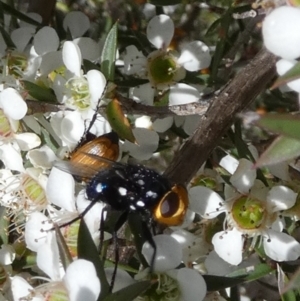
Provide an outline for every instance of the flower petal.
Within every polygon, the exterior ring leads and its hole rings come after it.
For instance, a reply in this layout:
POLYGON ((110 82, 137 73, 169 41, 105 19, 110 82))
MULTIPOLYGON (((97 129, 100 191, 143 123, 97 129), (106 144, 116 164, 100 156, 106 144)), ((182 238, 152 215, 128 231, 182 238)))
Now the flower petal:
POLYGON ((158 134, 154 131, 149 130, 144 128, 135 128, 134 130, 133 128, 133 133, 136 139, 137 144, 132 143, 126 140, 125 141, 123 145, 123 150, 125 151, 129 151, 131 156, 139 160, 146 160, 150 159, 153 154, 157 149, 159 140, 159 138, 158 134))
POLYGON ((222 167, 226 170, 231 174, 234 174, 239 164, 239 161, 237 159, 230 155, 226 155, 221 159, 219 163, 221 167, 222 167))
POLYGON ((13 170, 20 171, 24 171, 23 163, 23 159, 22 159, 19 147, 16 143, 8 143, 0 146, 0 158, 3 162, 6 167, 7 168, 13 170))
POLYGON ((88 301, 95 301, 98 299, 101 289, 101 285, 94 266, 91 262, 83 259, 79 259, 72 262, 68 267, 65 275, 63 279, 64 282, 69 294, 70 301, 79 301, 83 300, 88 301))
POLYGON ((37 259, 36 257, 37 265, 38 267, 51 278, 51 280, 57 281, 61 279, 60 274, 59 268, 60 264, 59 257, 59 253, 57 243, 55 236, 55 232, 51 231, 46 234, 46 238, 45 243, 40 246, 37 251, 37 259))
POLYGON ((82 119, 82 115, 77 111, 73 111, 75 112, 71 112, 64 117, 61 122, 61 135, 65 142, 75 147, 80 140, 85 130, 85 126, 83 121, 82 119))
MULTIPOLYGON (((172 236, 168 235, 161 234, 153 237, 153 239, 156 245, 157 250, 153 268, 155 272, 164 272, 177 267, 180 263, 182 259, 182 249, 177 241, 172 236)), ((153 253, 154 251, 152 247, 149 242, 145 242, 142 248, 142 253, 145 257, 148 263, 151 264, 153 253)))
POLYGON ((256 171, 253 167, 253 163, 248 160, 244 159, 240 159, 239 162, 238 168, 236 169, 235 173, 231 176, 230 181, 237 190, 242 193, 248 193, 250 188, 252 187, 254 182, 256 178, 256 171))
POLYGON ((169 45, 171 41, 174 34, 174 24, 170 17, 166 15, 160 15, 152 18, 148 24, 147 29, 147 37, 150 42, 158 49, 162 49, 160 48, 166 49, 169 45))
POLYGON ((88 83, 90 95, 91 99, 92 109, 95 109, 101 97, 106 86, 106 79, 104 75, 100 71, 96 70, 89 70, 86 75, 88 83))
POLYGON ((189 85, 182 83, 175 83, 177 84, 171 86, 169 96, 169 104, 170 106, 175 105, 181 105, 196 102, 200 99, 200 95, 199 91, 195 88, 189 85))
POLYGON ((185 69, 192 72, 200 70, 209 67, 211 60, 211 56, 209 52, 209 47, 204 43, 200 41, 194 41, 187 44, 182 47, 180 56, 178 60, 178 64, 182 65, 185 69))
POLYGON ((297 197, 297 193, 296 193, 291 189, 285 186, 281 185, 277 186, 274 186, 269 192, 267 197, 267 201, 272 203, 273 205, 273 212, 278 211, 285 210, 291 208, 295 204, 297 197))
POLYGON ((300 12, 299 8, 288 6, 281 6, 281 7, 274 9, 270 14, 266 16, 263 23, 262 30, 263 37, 266 48, 274 54, 286 59, 297 59, 300 55, 300 12))
POLYGON ((174 118, 171 116, 168 117, 156 119, 153 123, 152 126, 154 130, 160 133, 162 133, 169 129, 172 126, 174 118))
POLYGON ((147 59, 146 58, 141 51, 140 51, 133 45, 129 45, 131 46, 126 47, 125 51, 124 60, 124 73, 128 75, 135 75, 141 77, 145 77, 147 59))
POLYGON ((149 83, 134 87, 129 89, 129 97, 131 98, 138 103, 140 103, 151 106, 153 105, 153 101, 155 93, 155 91, 151 84, 149 83))
POLYGON ((48 180, 47 184, 46 193, 48 201, 55 205, 65 209, 71 212, 76 211, 75 204, 75 198, 74 194, 75 190, 75 182, 73 177, 69 174, 54 167, 51 171, 48 180))
POLYGON ((56 32, 53 28, 48 26, 44 26, 38 31, 34 37, 34 47, 37 54, 42 55, 43 55, 49 52, 55 51, 58 49, 59 45, 59 38, 56 32))
POLYGON ((63 26, 65 30, 66 31, 70 31, 71 34, 73 39, 80 37, 90 28, 90 22, 88 17, 83 13, 79 11, 72 11, 67 14, 63 21, 63 26))
POLYGON ((195 300, 199 301, 203 300, 206 294, 207 290, 206 284, 203 278, 200 274, 200 273, 192 269, 186 268, 182 268, 178 270, 175 270, 173 274, 172 271, 167 273, 168 275, 176 280, 177 280, 179 289, 181 294, 181 296, 180 300, 189 301, 195 301, 195 300))
POLYGON ((212 242, 214 246, 215 250, 216 253, 224 260, 229 263, 233 265, 237 265, 241 263, 242 261, 242 252, 244 241, 244 239, 241 232, 240 233, 237 229, 233 228, 232 230, 219 232, 214 235, 212 239, 212 242))
POLYGON ((29 151, 29 150, 39 146, 41 143, 39 136, 34 133, 21 133, 15 135, 15 139, 17 142, 20 148, 20 150, 25 151, 29 151))
POLYGON ((224 201, 217 193, 210 189, 206 187, 202 186, 196 186, 189 189, 189 208, 197 213, 198 213, 204 218, 205 218, 209 219, 214 218, 220 214, 223 211, 219 210, 222 205, 224 201))
POLYGON ((85 59, 92 61, 95 61, 99 59, 101 52, 100 46, 98 42, 97 44, 93 39, 86 37, 79 37, 81 38, 74 39, 73 42, 78 45, 79 48, 81 52, 82 58, 85 59))
POLYGON ((27 105, 18 91, 12 88, 5 88, 0 94, 0 106, 3 110, 5 114, 6 115, 11 118, 16 120, 20 120, 21 119, 26 115, 27 111, 27 105))
POLYGON ((30 40, 31 40, 35 33, 35 28, 31 27, 22 27, 15 29, 11 34, 11 38, 16 47, 19 52, 23 52, 28 44, 30 40))
MULTIPOLYGON (((13 300, 19 300, 28 299, 25 297, 29 297, 32 293, 33 288, 32 287, 25 279, 19 276, 15 276, 13 277, 12 278, 11 285, 11 289, 13 296, 13 300)), ((32 298, 31 297, 29 298, 33 301, 41 300, 38 298, 34 297, 32 298)))
POLYGON ((70 41, 66 41, 63 46, 62 54, 64 65, 65 63, 66 68, 70 71, 76 76, 80 77, 81 64, 82 60, 81 53, 79 48, 74 42, 70 41))
POLYGON ((294 238, 289 235, 285 233, 278 232, 271 229, 269 229, 263 241, 264 249, 267 255, 272 259, 276 261, 289 261, 296 260, 300 255, 300 244, 294 238))
POLYGON ((50 230, 53 226, 53 225, 45 215, 39 212, 33 212, 29 217, 26 223, 25 228, 25 237, 26 247, 31 250, 37 252, 38 248, 45 243, 47 234, 46 234, 48 230, 50 230))
POLYGON ((53 165, 53 164, 57 159, 56 155, 50 147, 44 144, 41 148, 32 150, 27 153, 27 157, 30 161, 33 166, 37 168, 50 169, 53 165))

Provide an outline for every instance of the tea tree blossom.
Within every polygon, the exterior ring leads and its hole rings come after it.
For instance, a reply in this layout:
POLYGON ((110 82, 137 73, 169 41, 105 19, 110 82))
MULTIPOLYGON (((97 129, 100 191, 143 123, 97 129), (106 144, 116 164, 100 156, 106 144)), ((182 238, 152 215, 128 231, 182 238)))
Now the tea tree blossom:
POLYGON ((34 288, 23 278, 19 276, 14 276, 12 279, 12 292, 14 300, 17 301, 25 299, 30 300, 48 300, 52 298, 58 298, 62 300, 76 301, 82 298, 88 301, 95 301, 97 300, 101 290, 101 285, 96 273, 94 265, 89 261, 82 259, 78 259, 69 265, 64 276, 56 281, 50 281, 35 288, 34 288), (82 275, 86 275, 88 277, 82 277, 82 275))
MULTIPOLYGON (((196 300, 203 300, 206 294, 206 285, 204 280, 200 274, 195 270, 183 267, 184 268, 174 269, 181 263, 183 256, 182 247, 176 239, 171 236, 162 234, 152 237, 156 245, 157 249, 153 267, 154 271, 157 275, 158 285, 156 289, 150 292, 150 299, 157 300, 191 301, 196 300)), ((149 264, 152 262, 153 250, 150 244, 147 242, 143 245, 142 252, 149 264)), ((136 278, 140 278, 142 276, 137 274, 136 278)), ((146 293, 145 300, 147 300, 147 291, 146 293)), ((140 300, 144 300, 142 296, 140 300)))
POLYGON ((210 219, 215 217, 224 211, 226 215, 224 231, 218 232, 213 236, 212 240, 216 253, 224 260, 234 265, 240 264, 242 260, 243 245, 246 239, 252 239, 251 250, 258 244, 263 244, 264 250, 267 256, 274 260, 278 261, 295 260, 300 256, 300 245, 294 238, 287 234, 282 232, 283 228, 283 224, 280 218, 280 211, 291 208, 295 203, 297 194, 287 187, 281 185, 275 186, 270 189, 266 187, 259 181, 253 175, 252 163, 242 158, 237 169, 230 179, 235 189, 230 186, 226 186, 225 191, 225 201, 215 192, 206 187, 195 186, 189 190, 191 205, 191 209, 199 213, 203 218, 210 219))
POLYGON ((157 49, 149 54, 146 58, 140 50, 139 52, 135 46, 128 46, 124 58, 124 70, 125 74, 137 76, 148 79, 150 83, 133 88, 130 93, 132 97, 138 101, 148 105, 153 105, 153 100, 155 93, 154 87, 161 91, 167 91, 169 88, 169 95, 168 97, 169 105, 178 105, 197 101, 200 97, 198 90, 192 86, 178 82, 185 78, 186 70, 192 72, 207 68, 210 64, 211 58, 209 52, 209 48, 202 41, 193 41, 182 46, 180 55, 168 49, 174 34, 174 25, 172 20, 166 15, 160 15, 152 18, 149 23, 147 29, 147 37, 150 43, 157 49))

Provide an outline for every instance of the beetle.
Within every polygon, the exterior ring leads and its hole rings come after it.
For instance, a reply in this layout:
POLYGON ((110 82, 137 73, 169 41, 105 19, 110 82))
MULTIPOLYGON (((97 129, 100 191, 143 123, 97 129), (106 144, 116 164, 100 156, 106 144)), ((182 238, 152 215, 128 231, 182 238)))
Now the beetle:
MULTIPOLYGON (((114 161, 117 157, 118 149, 117 151, 115 136, 111 134, 107 134, 97 138, 102 144, 96 146, 94 139, 78 148, 71 156, 71 161, 57 162, 56 167, 86 181, 86 198, 91 202, 77 219, 82 218, 91 207, 98 202, 103 202, 115 210, 121 213, 114 227, 113 234, 113 238, 115 245, 115 266, 111 286, 112 289, 117 269, 117 265, 119 258, 117 239, 117 232, 126 221, 130 213, 137 213, 141 218, 145 236, 148 241, 154 250, 153 256, 150 265, 150 271, 153 267, 156 253, 156 247, 149 229, 149 225, 154 221, 167 226, 173 226, 180 225, 183 221, 188 205, 188 196, 186 188, 179 184, 172 184, 170 180, 165 177, 154 170, 139 164, 126 164, 114 161)), ((74 221, 72 221, 62 226, 64 226, 74 221)))

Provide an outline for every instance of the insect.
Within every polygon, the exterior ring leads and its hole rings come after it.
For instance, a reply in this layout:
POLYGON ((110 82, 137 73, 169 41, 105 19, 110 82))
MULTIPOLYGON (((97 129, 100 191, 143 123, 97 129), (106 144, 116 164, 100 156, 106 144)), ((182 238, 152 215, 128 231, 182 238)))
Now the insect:
POLYGON ((92 202, 80 216, 80 218, 97 202, 104 202, 114 210, 122 212, 114 227, 113 234, 113 238, 115 245, 115 265, 111 287, 112 288, 117 269, 119 257, 117 241, 117 232, 127 220, 129 214, 133 212, 139 214, 141 218, 145 236, 154 250, 150 266, 152 270, 156 253, 156 247, 149 229, 149 225, 154 221, 169 226, 174 226, 182 223, 188 206, 188 197, 187 192, 184 186, 177 184, 173 185, 168 179, 155 171, 142 165, 124 164, 119 162, 115 162, 116 156, 115 150, 111 150, 107 145, 116 146, 114 142, 107 142, 111 136, 107 133, 105 137, 99 137, 98 141, 105 141, 105 146, 102 150, 98 152, 99 146, 95 147, 93 143, 88 143, 77 149, 75 153, 71 156, 71 161, 58 163, 57 167, 74 175, 88 180, 86 187, 86 198, 92 202))

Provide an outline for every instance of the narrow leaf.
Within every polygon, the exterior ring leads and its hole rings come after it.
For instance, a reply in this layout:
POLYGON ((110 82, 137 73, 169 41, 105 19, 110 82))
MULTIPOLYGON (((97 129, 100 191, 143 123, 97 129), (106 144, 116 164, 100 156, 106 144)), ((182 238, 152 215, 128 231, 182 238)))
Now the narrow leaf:
POLYGON ((101 300, 107 296, 109 292, 109 284, 105 274, 103 261, 100 259, 99 254, 89 231, 83 219, 81 219, 78 235, 78 257, 84 259, 91 261, 94 265, 97 273, 97 275, 100 280, 101 285, 101 289, 100 298, 101 300))
POLYGON ((101 71, 105 76, 107 80, 114 81, 115 63, 116 59, 117 41, 117 23, 115 23, 109 32, 104 44, 101 56, 101 71))
POLYGON ((227 277, 235 277, 233 278, 240 277, 244 277, 244 280, 247 281, 252 281, 257 280, 263 277, 264 276, 268 275, 271 273, 275 272, 275 271, 272 267, 267 264, 259 264, 251 267, 243 268, 242 268, 227 275, 227 277))
POLYGON ((15 44, 13 42, 10 36, 1 25, 0 27, 0 31, 7 47, 8 48, 16 48, 15 44))
POLYGON ((298 157, 300 154, 300 141, 295 139, 283 136, 278 136, 272 143, 265 151, 260 157, 255 164, 255 168, 257 168, 263 166, 275 164, 288 160, 298 157))
POLYGON ((298 115, 286 114, 266 114, 257 120, 254 124, 265 129, 280 135, 283 135, 300 140, 300 116, 298 115))
POLYGON ((42 87, 36 84, 29 81, 23 81, 24 87, 32 97, 39 101, 53 103, 57 102, 55 94, 53 90, 49 88, 42 87))
POLYGON ((118 135, 121 139, 126 139, 131 142, 135 144, 135 138, 132 131, 129 120, 127 118, 124 114, 124 113, 118 100, 115 98, 107 105, 106 110, 107 118, 112 128, 118 135))

